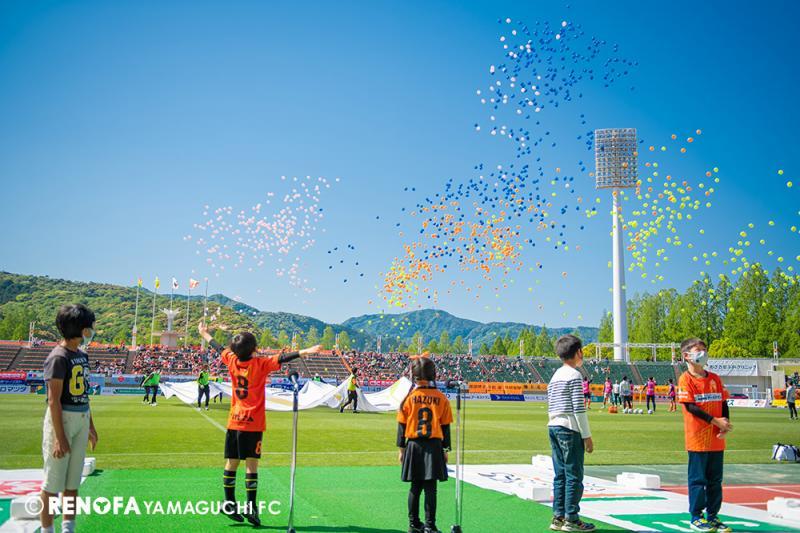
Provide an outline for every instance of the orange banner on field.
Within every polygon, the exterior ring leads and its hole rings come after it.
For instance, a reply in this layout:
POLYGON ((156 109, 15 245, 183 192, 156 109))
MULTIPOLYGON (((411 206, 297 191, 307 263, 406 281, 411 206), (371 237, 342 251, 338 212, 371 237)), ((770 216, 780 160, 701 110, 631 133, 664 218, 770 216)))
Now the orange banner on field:
POLYGON ((519 383, 503 383, 503 392, 506 394, 523 394, 524 392, 523 388, 523 384, 519 383))
POLYGON ((468 382, 468 389, 470 393, 474 393, 483 394, 487 393, 487 383, 483 382, 468 382))
POLYGON ((527 391, 546 391, 547 386, 543 384, 527 384, 512 382, 468 382, 468 389, 470 393, 487 394, 522 394, 527 391))

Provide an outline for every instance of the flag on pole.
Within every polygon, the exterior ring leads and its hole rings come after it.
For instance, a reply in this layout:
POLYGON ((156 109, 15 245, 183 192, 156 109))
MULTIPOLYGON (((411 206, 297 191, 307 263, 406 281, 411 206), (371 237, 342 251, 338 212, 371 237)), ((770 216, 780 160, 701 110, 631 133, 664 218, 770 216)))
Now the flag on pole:
POLYGON ((143 283, 143 281, 141 277, 138 277, 137 284, 138 287, 142 287, 143 283))
POLYGON ((173 277, 172 280, 172 288, 173 290, 177 290, 179 287, 179 285, 177 279, 173 277))
POLYGON ((155 287, 156 289, 160 288, 160 281, 158 277, 156 277, 155 280, 155 287))
POLYGON ((190 278, 189 283, 189 289, 191 290, 195 288, 199 285, 200 282, 199 281, 192 278, 190 278))

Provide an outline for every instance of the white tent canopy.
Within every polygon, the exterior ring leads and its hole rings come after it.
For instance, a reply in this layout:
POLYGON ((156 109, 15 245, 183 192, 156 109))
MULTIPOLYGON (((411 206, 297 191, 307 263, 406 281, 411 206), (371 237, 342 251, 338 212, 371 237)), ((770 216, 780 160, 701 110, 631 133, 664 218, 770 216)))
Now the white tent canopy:
MULTIPOLYGON (((298 409, 309 409, 323 405, 333 408, 338 408, 347 396, 347 388, 352 377, 337 386, 311 380, 305 382, 298 395, 298 409)), ((385 389, 374 393, 364 393, 359 387, 358 392, 358 402, 359 410, 367 412, 384 412, 397 410, 412 386, 411 381, 403 377, 385 389)), ((198 386, 196 381, 189 382, 164 382, 160 384, 162 392, 166 398, 176 397, 185 403, 192 405, 196 404, 198 396, 198 386)), ((289 390, 265 387, 265 409, 273 411, 292 411, 293 393, 289 390)), ((221 393, 229 397, 231 396, 231 383, 209 382, 210 396, 221 393)))

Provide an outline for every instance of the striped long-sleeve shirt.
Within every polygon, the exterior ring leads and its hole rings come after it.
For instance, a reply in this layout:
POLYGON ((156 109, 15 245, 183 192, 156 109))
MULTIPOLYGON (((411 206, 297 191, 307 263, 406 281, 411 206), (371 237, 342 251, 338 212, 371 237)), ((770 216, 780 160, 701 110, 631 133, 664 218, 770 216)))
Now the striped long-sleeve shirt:
POLYGON ((583 439, 591 437, 591 433, 587 416, 582 389, 582 376, 579 371, 572 367, 565 365, 555 372, 548 386, 548 409, 549 419, 548 426, 561 426, 580 433, 583 439))

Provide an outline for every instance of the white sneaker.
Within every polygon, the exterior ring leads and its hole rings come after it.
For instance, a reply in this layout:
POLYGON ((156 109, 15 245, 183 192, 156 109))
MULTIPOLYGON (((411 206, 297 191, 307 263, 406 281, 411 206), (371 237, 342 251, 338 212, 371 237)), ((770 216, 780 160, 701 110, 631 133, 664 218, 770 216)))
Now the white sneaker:
POLYGON ((196 407, 195 410, 197 411, 201 411, 201 408, 200 407, 196 407))
POLYGON ((207 411, 209 411, 209 407, 206 406, 205 409, 207 411))
POLYGON ((151 407, 153 407, 157 406, 157 403, 155 402, 153 403, 151 403, 151 407))

